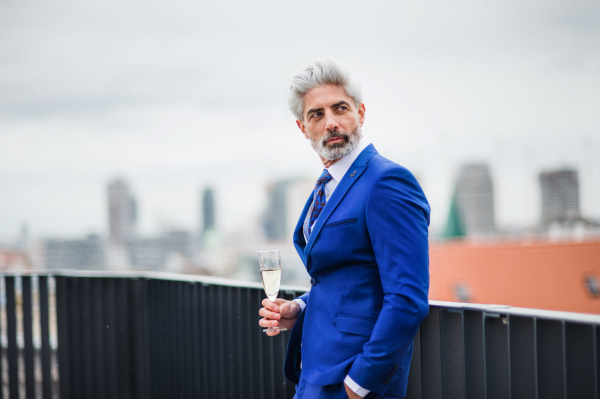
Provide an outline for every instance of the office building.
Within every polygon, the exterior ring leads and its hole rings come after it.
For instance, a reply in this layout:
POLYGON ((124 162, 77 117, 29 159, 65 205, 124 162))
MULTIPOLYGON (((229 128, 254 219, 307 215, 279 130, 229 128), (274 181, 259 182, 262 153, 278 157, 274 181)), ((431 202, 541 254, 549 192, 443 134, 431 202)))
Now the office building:
POLYGON ((461 167, 452 201, 447 224, 442 236, 448 238, 466 236, 487 236, 495 234, 496 230, 495 220, 494 193, 492 180, 488 166, 485 164, 468 164, 461 167))
POLYGON ((109 183, 108 188, 109 227, 109 240, 115 245, 125 246, 130 239, 134 236, 134 229, 136 218, 136 203, 130 191, 128 184, 120 178, 118 178, 109 183))
POLYGON ((315 182, 309 179, 294 179, 275 182, 267 188, 268 206, 264 214, 264 226, 266 235, 269 240, 278 241, 291 241, 296 224, 305 204, 314 188, 315 182))
POLYGON ((92 234, 83 239, 74 239, 70 240, 62 239, 53 239, 45 240, 43 252, 44 264, 46 269, 68 269, 81 270, 89 269, 96 270, 105 268, 106 262, 104 242, 100 236, 96 234, 92 234))
POLYGON ((214 230, 216 229, 216 209, 214 189, 208 187, 203 190, 202 195, 202 202, 201 206, 202 212, 202 221, 201 225, 204 232, 214 230))
POLYGON ((191 259, 193 242, 191 233, 184 231, 170 231, 159 236, 146 238, 134 238, 129 241, 128 251, 129 255, 129 263, 133 269, 140 270, 160 270, 181 271, 183 270, 174 270, 171 264, 174 259, 191 259))
POLYGON ((576 170, 568 169, 542 172, 539 176, 541 191, 541 224, 544 229, 554 222, 563 222, 574 221, 580 219, 579 196, 579 185, 578 174, 576 170))

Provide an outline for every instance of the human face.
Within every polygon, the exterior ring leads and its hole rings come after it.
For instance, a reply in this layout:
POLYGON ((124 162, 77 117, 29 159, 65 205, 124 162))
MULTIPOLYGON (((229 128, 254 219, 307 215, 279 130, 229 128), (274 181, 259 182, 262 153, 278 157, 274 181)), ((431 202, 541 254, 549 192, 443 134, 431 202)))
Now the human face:
MULTIPOLYGON (((356 107, 353 100, 347 96, 343 88, 333 85, 323 85, 314 88, 307 92, 304 98, 304 107, 303 116, 304 120, 296 120, 297 124, 305 137, 313 142, 321 142, 324 136, 333 136, 321 144, 328 148, 333 148, 344 144, 348 140, 343 134, 353 132, 364 123, 365 111, 364 103, 356 107), (331 134, 334 132, 342 133, 342 135, 331 134)), ((324 162, 323 156, 320 156, 324 162)))

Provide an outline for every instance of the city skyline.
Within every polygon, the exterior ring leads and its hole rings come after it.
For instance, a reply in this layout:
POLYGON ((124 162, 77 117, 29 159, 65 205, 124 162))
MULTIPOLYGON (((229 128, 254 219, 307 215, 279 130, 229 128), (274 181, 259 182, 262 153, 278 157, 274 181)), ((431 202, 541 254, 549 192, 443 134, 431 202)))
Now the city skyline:
POLYGON ((297 128, 285 102, 291 77, 314 59, 329 54, 347 65, 363 85, 366 108, 365 134, 383 155, 410 169, 419 179, 432 206, 432 230, 443 229, 457 172, 462 163, 488 162, 494 183, 497 226, 531 225, 541 217, 538 176, 541 171, 566 167, 579 170, 581 214, 599 220, 600 182, 600 53, 600 4, 585 1, 519 2, 515 0, 497 4, 476 4, 472 2, 363 4, 351 2, 341 10, 334 4, 320 5, 322 12, 308 22, 308 29, 296 30, 287 21, 297 10, 289 3, 276 8, 237 2, 229 12, 223 5, 183 5, 166 13, 158 2, 149 1, 143 17, 134 4, 124 3, 117 14, 111 6, 56 3, 31 8, 19 3, 1 4, 0 47, 0 189, 0 241, 14 240, 25 221, 32 236, 73 236, 107 232, 102 187, 116 175, 127 176, 139 201, 139 233, 152 235, 171 226, 190 230, 197 221, 197 189, 209 185, 217 192, 219 226, 225 231, 258 229, 257 219, 267 200, 263 187, 271 181, 300 177, 316 180, 323 166, 297 128), (360 26, 361 34, 356 41, 327 41, 322 38, 338 30, 326 22, 326 15, 337 12, 348 23, 360 26))
MULTIPOLYGON (((123 176, 115 176, 106 185, 104 217, 106 221, 105 228, 71 235, 49 234, 45 236, 29 236, 30 225, 26 223, 20 224, 18 234, 8 239, 0 240, 0 244, 23 245, 22 241, 30 241, 38 239, 71 238, 100 234, 114 244, 123 245, 129 238, 162 235, 177 231, 186 231, 199 237, 211 232, 233 234, 254 232, 268 240, 275 241, 291 241, 291 229, 296 222, 296 208, 301 209, 311 191, 312 183, 309 177, 287 178, 269 182, 262 187, 265 201, 255 216, 255 224, 248 230, 224 230, 217 225, 217 211, 221 209, 219 193, 211 186, 204 186, 195 192, 196 197, 194 214, 201 216, 188 225, 161 222, 157 230, 139 231, 133 224, 138 223, 137 208, 145 200, 136 195, 130 180, 123 176)), ((446 239, 450 238, 512 235, 520 229, 521 233, 537 231, 542 234, 551 222, 569 220, 600 224, 600 220, 579 211, 580 188, 578 182, 578 170, 566 168, 546 169, 538 173, 538 194, 540 213, 535 221, 527 225, 499 225, 495 224, 496 214, 494 203, 499 193, 492 187, 496 184, 486 163, 466 163, 461 165, 453 183, 453 194, 448 200, 444 224, 429 234, 434 239, 446 239), (577 214, 568 218, 543 213, 550 202, 554 208, 563 203, 565 195, 577 200, 568 206, 577 208, 577 214), (543 183, 549 176, 567 178, 570 186, 543 183), (456 223, 463 224, 459 228, 456 223), (574 178, 575 184, 570 183, 574 178)), ((566 212, 557 208, 551 212, 566 212)))

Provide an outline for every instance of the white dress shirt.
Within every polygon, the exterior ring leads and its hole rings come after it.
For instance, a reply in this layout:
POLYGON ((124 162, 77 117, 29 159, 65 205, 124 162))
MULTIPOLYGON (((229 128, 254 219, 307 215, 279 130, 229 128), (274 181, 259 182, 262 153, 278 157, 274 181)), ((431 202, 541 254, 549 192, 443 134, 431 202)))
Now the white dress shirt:
MULTIPOLYGON (((326 183, 324 189, 325 189, 326 201, 328 201, 337 186, 361 152, 371 143, 364 136, 359 142, 352 152, 342 158, 327 169, 332 177, 330 181, 326 183)), ((354 392, 360 396, 365 397, 370 391, 358 385, 348 374, 344 379, 344 383, 354 392)), ((293 300, 298 303, 303 311, 306 305, 301 299, 293 300)))

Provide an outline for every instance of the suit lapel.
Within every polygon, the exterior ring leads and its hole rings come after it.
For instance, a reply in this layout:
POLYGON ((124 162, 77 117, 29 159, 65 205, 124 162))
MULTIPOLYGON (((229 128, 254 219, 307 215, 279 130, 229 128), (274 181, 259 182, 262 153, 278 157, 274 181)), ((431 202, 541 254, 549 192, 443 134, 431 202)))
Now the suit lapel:
MULTIPOLYGON (((348 191, 352 186, 360 177, 366 168, 369 160, 378 153, 371 143, 361 153, 353 163, 335 189, 313 227, 307 244, 304 250, 304 258, 303 260, 305 264, 311 249, 322 228, 329 217, 337 207, 348 191)), ((302 226, 303 217, 299 224, 301 230, 302 226)), ((307 203, 308 207, 312 196, 307 203)), ((304 216, 307 210, 305 206, 304 216)))
POLYGON ((304 264, 306 265, 306 262, 304 250, 306 246, 306 243, 303 232, 303 226, 306 215, 312 203, 313 199, 313 194, 312 191, 309 197, 302 212, 294 232, 293 237, 293 241, 294 245, 304 264))

